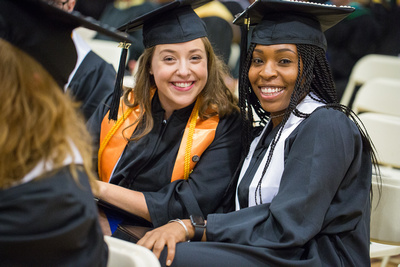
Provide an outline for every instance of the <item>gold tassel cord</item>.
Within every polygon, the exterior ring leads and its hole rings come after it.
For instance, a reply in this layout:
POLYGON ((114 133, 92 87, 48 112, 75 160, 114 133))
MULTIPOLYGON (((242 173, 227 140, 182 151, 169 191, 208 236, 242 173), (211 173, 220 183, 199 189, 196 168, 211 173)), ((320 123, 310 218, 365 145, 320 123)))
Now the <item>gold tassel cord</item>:
MULTIPOLYGON (((130 108, 125 111, 123 115, 123 116, 120 117, 112 128, 107 134, 104 140, 100 146, 98 154, 98 173, 100 177, 101 175, 101 161, 102 155, 108 143, 120 126, 133 110, 133 108, 130 108)), ((100 179, 102 178, 101 176, 100 179)))
POLYGON ((187 180, 189 176, 190 172, 191 153, 191 149, 193 144, 193 137, 197 120, 198 116, 199 105, 199 101, 197 100, 191 114, 190 120, 189 131, 188 137, 186 142, 184 162, 184 179, 187 180))

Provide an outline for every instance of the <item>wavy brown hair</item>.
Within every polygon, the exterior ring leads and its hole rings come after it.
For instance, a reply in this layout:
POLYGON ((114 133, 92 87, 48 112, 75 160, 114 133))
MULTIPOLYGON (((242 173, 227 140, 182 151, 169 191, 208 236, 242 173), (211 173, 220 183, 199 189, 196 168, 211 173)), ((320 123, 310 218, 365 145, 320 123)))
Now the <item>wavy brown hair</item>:
MULTIPOLYGON (((77 112, 77 104, 73 102, 69 96, 65 94, 52 77, 39 63, 26 53, 4 40, 0 39, 0 86, 0 126, 0 188, 5 188, 20 180, 36 166, 42 160, 53 162, 54 170, 63 167, 63 161, 69 155, 73 156, 71 141, 76 147, 82 156, 84 163, 83 167, 92 182, 95 175, 91 172, 92 157, 91 150, 91 140, 85 126, 83 118, 77 112)), ((77 169, 82 167, 71 163, 70 168, 74 178, 77 182, 77 169)))
MULTIPOLYGON (((225 63, 215 54, 211 44, 207 37, 201 37, 204 44, 207 56, 208 79, 206 85, 199 95, 198 101, 200 101, 199 116, 205 120, 216 115, 223 117, 239 110, 237 104, 237 100, 225 84, 224 78, 229 76, 229 70, 225 63), (214 112, 210 112, 210 107, 214 112)), ((139 106, 140 110, 140 114, 136 123, 144 123, 144 130, 129 140, 138 140, 150 132, 153 127, 153 121, 151 111, 151 90, 156 88, 154 77, 150 75, 151 63, 155 48, 155 46, 145 49, 138 62, 139 66, 138 70, 135 76, 136 83, 135 88, 126 88, 123 98, 126 105, 130 107, 134 107, 139 106), (134 95, 134 103, 129 102, 129 96, 132 91, 134 95)))

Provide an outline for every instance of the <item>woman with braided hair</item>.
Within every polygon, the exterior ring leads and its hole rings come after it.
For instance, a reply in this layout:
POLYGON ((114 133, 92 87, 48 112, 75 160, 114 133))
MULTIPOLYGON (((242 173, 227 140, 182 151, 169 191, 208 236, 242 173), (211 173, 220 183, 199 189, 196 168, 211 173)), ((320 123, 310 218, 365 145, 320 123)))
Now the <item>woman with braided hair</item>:
POLYGON ((269 0, 254 3, 234 21, 238 24, 252 23, 244 27, 253 26, 249 50, 242 64, 242 73, 240 83, 240 105, 244 124, 243 143, 247 153, 233 188, 231 202, 235 204, 234 211, 223 214, 209 214, 202 230, 204 242, 183 242, 193 237, 199 227, 188 220, 183 220, 187 230, 175 224, 169 224, 146 234, 138 243, 153 250, 163 264, 174 266, 370 266, 369 248, 370 192, 371 184, 372 162, 376 162, 369 137, 351 110, 337 102, 332 76, 325 56, 326 42, 323 31, 335 24, 352 12, 352 8, 313 4, 308 2, 269 0))

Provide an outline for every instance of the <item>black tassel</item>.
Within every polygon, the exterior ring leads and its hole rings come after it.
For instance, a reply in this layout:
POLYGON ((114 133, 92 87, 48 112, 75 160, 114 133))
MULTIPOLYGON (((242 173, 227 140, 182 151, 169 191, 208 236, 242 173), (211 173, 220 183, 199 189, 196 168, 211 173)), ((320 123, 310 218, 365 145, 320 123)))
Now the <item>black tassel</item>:
POLYGON ((240 52, 239 65, 239 77, 241 77, 244 66, 245 60, 246 60, 248 45, 248 35, 249 29, 247 24, 241 26, 241 42, 240 46, 241 48, 240 52))
POLYGON ((253 119, 252 117, 252 113, 248 111, 249 105, 249 95, 247 91, 246 84, 246 74, 244 73, 245 61, 247 56, 249 27, 248 14, 245 23, 245 24, 241 26, 241 37, 239 65, 239 104, 241 112, 243 118, 242 125, 243 123, 242 134, 242 144, 244 155, 248 155, 247 154, 249 150, 251 137, 250 138, 251 124, 253 119))
POLYGON ((112 120, 117 121, 118 117, 118 114, 120 99, 122 95, 122 89, 123 81, 125 70, 127 55, 130 44, 125 43, 121 43, 120 46, 122 48, 118 71, 117 74, 115 85, 109 112, 109 120, 112 120))

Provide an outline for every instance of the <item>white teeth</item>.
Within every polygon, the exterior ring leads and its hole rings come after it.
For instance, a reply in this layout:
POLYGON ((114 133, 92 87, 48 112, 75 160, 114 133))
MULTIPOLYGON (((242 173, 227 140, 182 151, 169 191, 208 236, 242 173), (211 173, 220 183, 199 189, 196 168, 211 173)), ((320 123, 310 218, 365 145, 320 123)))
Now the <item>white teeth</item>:
POLYGON ((184 83, 186 82, 182 82, 180 83, 173 83, 175 86, 183 88, 187 87, 193 84, 191 83, 193 82, 188 82, 184 83))
POLYGON ((262 87, 261 90, 262 93, 265 94, 274 94, 279 92, 283 90, 283 88, 273 87, 262 87))

